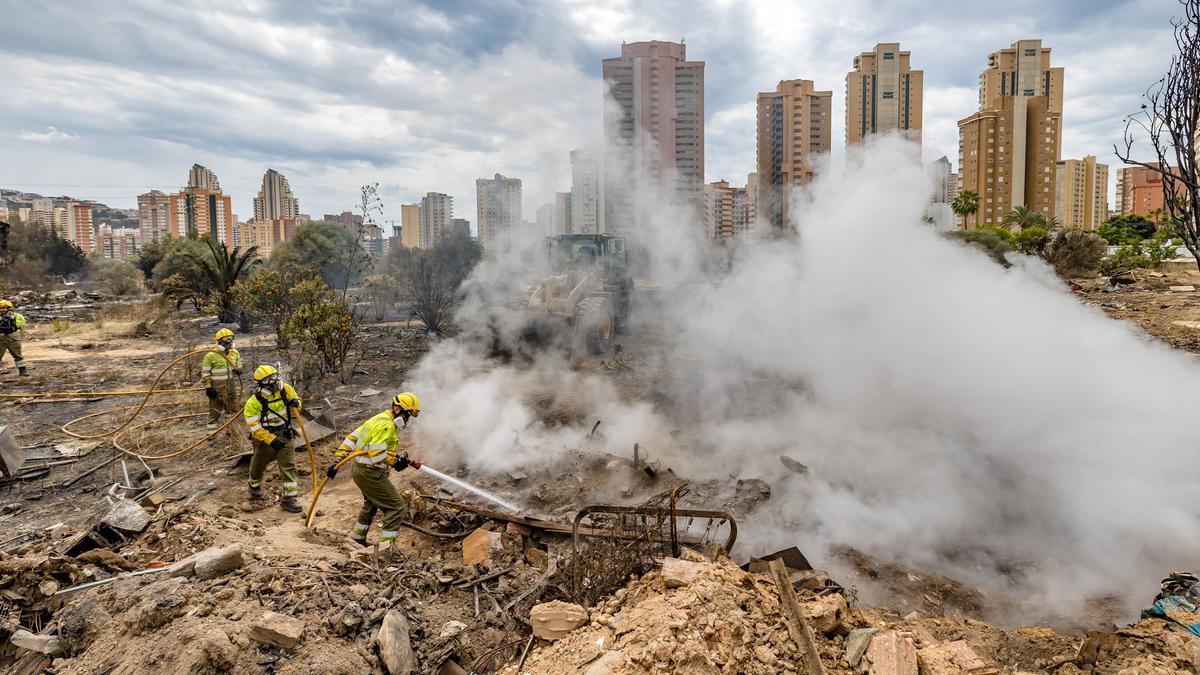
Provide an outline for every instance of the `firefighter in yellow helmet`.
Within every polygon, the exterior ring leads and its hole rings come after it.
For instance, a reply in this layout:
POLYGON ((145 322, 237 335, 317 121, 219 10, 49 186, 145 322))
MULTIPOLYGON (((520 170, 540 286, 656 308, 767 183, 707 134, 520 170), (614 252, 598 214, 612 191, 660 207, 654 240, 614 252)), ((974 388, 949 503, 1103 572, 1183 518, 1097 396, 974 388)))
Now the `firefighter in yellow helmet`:
POLYGON ((209 404, 207 429, 215 429, 223 416, 230 414, 237 410, 235 402, 237 377, 243 373, 239 352, 234 346, 234 335, 231 330, 223 328, 214 335, 218 349, 207 352, 202 360, 201 379, 209 404))
POLYGON ((6 299, 0 299, 0 360, 7 353, 11 354, 20 375, 27 377, 29 374, 23 358, 20 338, 21 332, 26 322, 24 317, 19 313, 15 312, 13 303, 6 299))
POLYGON ((328 467, 326 474, 331 479, 337 475, 337 463, 353 452, 362 451, 366 453, 353 459, 352 479, 363 495, 363 504, 351 535, 354 541, 365 546, 367 532, 377 512, 383 512, 379 544, 395 542, 401 522, 410 519, 409 506, 389 479, 389 469, 399 472, 410 466, 419 469, 422 462, 410 459, 406 453, 398 452, 398 423, 407 426, 409 419, 419 416, 419 402, 415 394, 405 391, 395 397, 390 408, 370 418, 347 437, 335 453, 335 462, 328 467))
POLYGON ((276 368, 268 365, 261 365, 253 373, 256 389, 246 402, 243 411, 245 422, 249 430, 254 451, 249 472, 249 494, 252 499, 263 498, 262 481, 267 466, 273 461, 277 464, 282 485, 282 498, 280 506, 286 511, 297 513, 303 510, 296 500, 299 490, 291 440, 293 436, 292 421, 301 411, 301 399, 290 385, 282 383, 276 368))

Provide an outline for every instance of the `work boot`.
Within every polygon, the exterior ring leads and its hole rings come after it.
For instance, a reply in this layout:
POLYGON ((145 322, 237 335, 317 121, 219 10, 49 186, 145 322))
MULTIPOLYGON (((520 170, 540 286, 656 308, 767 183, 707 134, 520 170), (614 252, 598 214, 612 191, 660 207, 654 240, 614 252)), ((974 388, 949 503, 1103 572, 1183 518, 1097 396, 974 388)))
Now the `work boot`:
POLYGON ((17 369, 19 370, 19 375, 23 377, 28 377, 30 376, 28 372, 27 367, 23 366, 21 366, 17 369))
POLYGON ((206 425, 206 429, 210 431, 215 430, 218 426, 219 425, 215 422, 208 422, 206 425))
POLYGON ((299 513, 303 511, 303 508, 297 502, 295 497, 290 496, 286 496, 281 499, 280 507, 284 510, 293 513, 299 513))
POLYGON ((257 486, 249 486, 249 495, 251 499, 262 499, 264 495, 261 485, 257 486))
POLYGON ((365 548, 369 546, 368 541, 364 538, 358 538, 353 536, 349 538, 351 541, 360 546, 365 548))

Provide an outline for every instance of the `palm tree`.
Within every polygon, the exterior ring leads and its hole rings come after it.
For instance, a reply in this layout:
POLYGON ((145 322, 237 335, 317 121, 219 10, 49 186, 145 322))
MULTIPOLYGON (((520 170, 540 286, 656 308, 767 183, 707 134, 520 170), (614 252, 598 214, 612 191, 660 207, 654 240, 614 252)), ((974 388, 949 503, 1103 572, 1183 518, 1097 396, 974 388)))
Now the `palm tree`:
POLYGON ((212 255, 211 259, 188 253, 187 257, 200 266, 211 284, 212 292, 215 297, 219 320, 223 323, 232 323, 238 320, 237 311, 232 292, 233 286, 243 278, 247 278, 256 265, 261 263, 257 255, 257 246, 252 246, 244 251, 239 247, 234 247, 231 252, 224 244, 219 244, 207 236, 202 239, 207 245, 212 255))
POLYGON ((952 201, 951 206, 953 212, 959 217, 964 219, 978 211, 980 200, 978 193, 970 190, 965 190, 958 193, 952 201))
POLYGON ((1020 205, 1015 207, 1003 217, 1002 223, 1011 231, 1018 232, 1028 227, 1045 227, 1045 217, 1033 211, 1024 205, 1020 205))
POLYGON ((1048 230, 1054 230, 1060 228, 1061 224, 1057 217, 1053 216, 1045 217, 1044 216, 1042 226, 1048 230))

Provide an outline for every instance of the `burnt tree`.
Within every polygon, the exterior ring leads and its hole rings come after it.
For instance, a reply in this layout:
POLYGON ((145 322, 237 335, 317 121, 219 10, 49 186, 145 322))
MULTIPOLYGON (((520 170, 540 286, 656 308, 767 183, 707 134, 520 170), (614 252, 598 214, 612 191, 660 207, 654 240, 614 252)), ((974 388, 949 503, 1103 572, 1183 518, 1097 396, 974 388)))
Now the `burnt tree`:
POLYGON ((1126 164, 1141 166, 1162 176, 1165 218, 1200 266, 1200 229, 1197 219, 1200 214, 1200 178, 1197 165, 1198 123, 1200 116, 1200 0, 1180 0, 1184 15, 1172 20, 1178 53, 1173 54, 1166 75, 1145 92, 1141 111, 1126 118, 1124 149, 1114 146, 1117 157, 1126 164), (1132 159, 1135 137, 1145 134, 1158 161, 1145 162, 1132 159))

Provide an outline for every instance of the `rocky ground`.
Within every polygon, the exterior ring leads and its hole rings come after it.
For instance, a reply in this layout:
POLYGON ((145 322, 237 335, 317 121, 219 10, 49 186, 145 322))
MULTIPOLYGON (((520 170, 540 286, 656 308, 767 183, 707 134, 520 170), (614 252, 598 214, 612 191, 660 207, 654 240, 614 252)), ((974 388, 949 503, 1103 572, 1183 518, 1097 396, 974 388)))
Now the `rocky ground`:
MULTIPOLYGON (((119 454, 107 441, 76 443, 59 428, 75 418, 138 401, 134 398, 106 399, 82 393, 56 403, 34 398, 0 398, 0 420, 33 458, 17 478, 1 481, 0 592, 0 668, 17 673, 384 672, 406 661, 419 672, 608 673, 675 672, 750 673, 812 672, 772 574, 739 569, 712 547, 681 551, 677 562, 652 562, 584 607, 535 609, 544 603, 577 601, 569 526, 576 510, 591 503, 639 504, 688 477, 679 469, 650 476, 625 448, 607 448, 602 432, 585 436, 555 464, 491 477, 468 466, 443 467, 501 494, 514 495, 541 521, 509 522, 438 503, 436 497, 484 507, 411 470, 394 478, 421 513, 414 524, 438 536, 406 528, 391 550, 359 549, 345 539, 360 499, 351 481, 339 478, 323 493, 314 528, 277 508, 275 477, 268 471, 268 500, 252 504, 244 494, 246 440, 239 429, 176 459, 142 463, 119 454), (120 493, 138 499, 147 524, 133 531, 92 526, 120 493), (58 596, 60 590, 122 574, 161 570, 58 596), (549 619, 574 625, 545 633, 549 619)), ((979 621, 988 611, 986 595, 950 580, 844 550, 838 555, 851 577, 836 580, 849 589, 882 578, 890 590, 884 607, 863 607, 856 596, 811 571, 791 570, 803 617, 826 672, 922 673, 995 672, 1122 673, 1199 672, 1195 642, 1156 620, 1121 628, 1110 625, 1003 630, 979 621)), ((211 319, 142 302, 118 303, 96 297, 27 297, 20 309, 30 320, 25 349, 35 377, 0 376, 0 393, 142 389, 171 358, 208 343, 215 327, 211 319)), ((371 325, 371 346, 348 384, 331 379, 304 384, 313 408, 335 407, 336 433, 315 445, 320 468, 349 428, 380 408, 427 348, 423 334, 401 323, 371 325)), ((1200 351, 1200 293, 1200 273, 1173 270, 1161 276, 1140 273, 1130 284, 1080 282, 1079 298, 1183 350, 1200 351)), ((680 506, 728 511, 751 528, 755 506, 771 496, 765 480, 694 484, 680 506)), ((146 454, 174 451, 204 436, 202 415, 132 430, 125 445, 146 454)), ((654 375, 636 340, 617 358, 584 365, 635 389, 654 375)), ((204 413, 202 393, 168 396, 138 421, 204 413)), ((277 358, 269 332, 238 337, 247 362, 272 362, 277 358)), ((109 430, 129 413, 112 412, 69 427, 84 433, 109 430)), ((576 413, 556 397, 541 408, 547 420, 564 421, 576 413)), ((170 372, 164 382, 183 388, 195 383, 195 365, 170 372)), ((311 485, 311 470, 300 453, 301 483, 311 485)))

